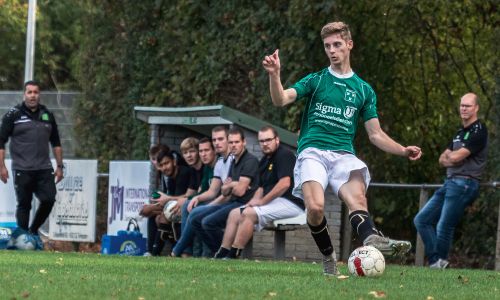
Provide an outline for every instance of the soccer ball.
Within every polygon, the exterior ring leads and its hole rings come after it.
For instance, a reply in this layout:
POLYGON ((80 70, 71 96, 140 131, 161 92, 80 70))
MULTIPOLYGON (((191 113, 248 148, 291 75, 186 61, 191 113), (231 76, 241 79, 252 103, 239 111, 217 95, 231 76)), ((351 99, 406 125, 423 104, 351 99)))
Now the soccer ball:
POLYGON ((16 240, 15 243, 16 248, 20 250, 34 250, 36 247, 36 242, 32 236, 28 233, 24 233, 20 235, 19 235, 16 240))
POLYGON ((173 207, 177 204, 177 201, 173 200, 167 203, 164 208, 163 213, 166 219, 171 222, 177 222, 180 220, 180 216, 173 214, 172 211, 173 207))
POLYGON ((377 249, 371 246, 363 246, 354 250, 351 254, 348 260, 348 268, 350 273, 355 276, 377 277, 382 275, 385 269, 385 261, 384 257, 381 252, 377 249))

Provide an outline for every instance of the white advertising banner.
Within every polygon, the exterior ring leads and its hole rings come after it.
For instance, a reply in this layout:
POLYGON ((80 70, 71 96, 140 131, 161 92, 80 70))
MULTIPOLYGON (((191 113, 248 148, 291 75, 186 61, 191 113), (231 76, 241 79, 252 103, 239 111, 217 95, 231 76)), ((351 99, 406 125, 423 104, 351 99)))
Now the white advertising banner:
MULTIPOLYGON (((57 190, 56 201, 48 220, 49 224, 49 238, 56 240, 74 241, 81 242, 95 242, 96 216, 97 174, 97 160, 70 160, 64 160, 65 167, 64 172, 64 179, 56 185, 57 190)), ((17 201, 15 193, 10 159, 6 159, 5 163, 9 172, 9 179, 7 184, 0 183, 0 227, 16 227, 16 221, 15 214, 17 201)), ((38 203, 34 195, 33 207, 38 207, 38 203)), ((34 213, 33 209, 29 217, 33 218, 34 213)), ((55 167, 55 162, 53 159, 52 163, 55 167)))
POLYGON ((64 160, 64 177, 62 181, 57 184, 57 192, 56 201, 49 218, 49 238, 56 240, 84 242, 95 242, 96 224, 96 207, 97 185, 97 160, 64 160))
POLYGON ((116 235, 119 230, 126 230, 128 223, 131 218, 135 218, 139 224, 140 230, 143 236, 147 236, 147 218, 143 218, 139 217, 139 211, 145 203, 149 203, 150 194, 149 187, 149 183, 150 161, 111 161, 109 167, 108 213, 107 224, 107 235, 116 235))
POLYGON ((5 159, 5 164, 7 168, 9 174, 9 178, 6 184, 0 181, 0 227, 16 227, 16 221, 15 214, 17 202, 14 188, 13 179, 13 174, 11 168, 11 159, 5 159))

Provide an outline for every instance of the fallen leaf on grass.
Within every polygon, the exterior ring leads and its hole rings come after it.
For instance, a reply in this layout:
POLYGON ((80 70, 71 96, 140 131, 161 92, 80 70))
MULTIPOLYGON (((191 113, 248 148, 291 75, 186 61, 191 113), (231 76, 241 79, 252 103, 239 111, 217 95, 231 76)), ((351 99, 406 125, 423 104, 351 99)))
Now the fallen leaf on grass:
POLYGON ((343 280, 349 278, 349 276, 344 275, 340 275, 336 277, 340 280, 343 280))
POLYGON ((402 288, 405 286, 401 285, 398 287, 402 288))
POLYGON ((277 293, 276 292, 270 292, 267 294, 271 297, 273 297, 277 296, 277 293))
POLYGON ((21 297, 26 298, 27 298, 31 295, 30 294, 28 291, 24 291, 21 293, 21 297))
POLYGON ((367 294, 371 295, 376 298, 385 298, 387 296, 385 292, 383 291, 371 291, 367 294))
POLYGON ((47 274, 47 271, 45 269, 41 269, 39 272, 42 274, 47 274))
POLYGON ((434 297, 430 296, 427 296, 426 300, 434 300, 434 297))
POLYGON ((460 280, 462 284, 465 284, 469 282, 469 278, 465 276, 459 275, 458 278, 459 282, 460 280))
POLYGON ((141 296, 140 297, 139 295, 138 300, 145 300, 145 298, 141 296))

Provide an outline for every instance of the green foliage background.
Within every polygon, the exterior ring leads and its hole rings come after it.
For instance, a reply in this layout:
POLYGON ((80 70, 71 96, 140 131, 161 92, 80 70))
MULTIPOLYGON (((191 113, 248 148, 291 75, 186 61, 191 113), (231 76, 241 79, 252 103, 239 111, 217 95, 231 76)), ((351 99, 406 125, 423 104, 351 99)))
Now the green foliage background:
MULTIPOLYGON (((99 158, 101 171, 106 171, 108 160, 145 159, 148 146, 148 127, 132 117, 133 106, 186 106, 223 104, 294 131, 298 129, 303 104, 294 104, 284 109, 272 107, 268 89, 268 77, 260 65, 264 56, 279 48, 282 65, 282 81, 287 87, 302 77, 327 65, 319 32, 324 23, 339 19, 350 24, 355 46, 351 59, 354 71, 372 85, 377 93, 379 117, 385 132, 403 144, 420 144, 425 155, 416 164, 382 152, 371 145, 362 129, 356 141, 358 154, 370 167, 374 182, 441 183, 445 171, 438 167, 437 159, 460 124, 458 106, 460 96, 469 91, 475 91, 481 98, 481 118, 486 122, 490 132, 490 160, 484 181, 499 180, 499 67, 498 58, 500 39, 498 1, 447 1, 441 0, 349 1, 265 0, 201 1, 181 0, 124 1, 86 0, 75 2, 40 0, 39 4, 37 72, 45 85, 54 88, 79 88, 83 93, 75 111, 80 157, 99 158)), ((457 231, 456 249, 468 249, 468 253, 485 257, 493 254, 499 197, 498 192, 485 189, 457 231)), ((0 48, 0 72, 0 88, 17 88, 22 82, 23 53, 24 31, 8 30, 19 26, 26 17, 24 1, 0 0, 0 33, 13 43, 0 48)), ((418 190, 389 192, 385 189, 370 189, 370 208, 380 226, 386 233, 411 238, 416 236, 411 220, 417 209, 418 190)), ((479 259, 474 263, 492 265, 487 261, 479 259)))

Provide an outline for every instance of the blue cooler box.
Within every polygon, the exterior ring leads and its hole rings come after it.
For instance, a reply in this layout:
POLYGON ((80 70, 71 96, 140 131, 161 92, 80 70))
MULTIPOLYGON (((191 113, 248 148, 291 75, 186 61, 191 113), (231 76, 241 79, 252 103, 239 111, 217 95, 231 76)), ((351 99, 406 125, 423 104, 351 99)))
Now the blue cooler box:
POLYGON ((102 239, 101 250, 101 254, 114 254, 123 255, 138 256, 143 255, 146 251, 147 239, 137 235, 127 234, 122 234, 121 236, 119 231, 119 235, 115 236, 111 235, 103 235, 102 239))
POLYGON ((101 254, 113 254, 135 256, 139 256, 144 254, 147 250, 147 239, 143 237, 139 229, 139 226, 136 220, 134 218, 130 219, 126 230, 122 230, 118 231, 116 236, 114 235, 103 235, 101 245, 101 254))

